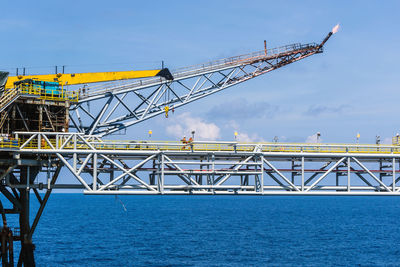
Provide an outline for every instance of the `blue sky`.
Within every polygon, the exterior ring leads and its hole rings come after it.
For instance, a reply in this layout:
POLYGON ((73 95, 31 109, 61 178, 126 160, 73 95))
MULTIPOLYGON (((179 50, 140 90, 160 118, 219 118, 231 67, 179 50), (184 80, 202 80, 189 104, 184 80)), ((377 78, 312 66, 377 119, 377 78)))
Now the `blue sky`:
POLYGON ((219 129, 215 139, 231 140, 236 129, 245 139, 270 141, 277 135, 281 141, 294 142, 304 142, 317 131, 321 132, 324 142, 354 142, 358 131, 361 135, 360 142, 373 143, 377 134, 385 140, 400 131, 398 99, 400 55, 398 51, 400 21, 398 15, 400 2, 396 1, 193 1, 100 1, 18 1, 2 1, 2 15, 0 19, 1 42, 0 69, 9 70, 24 66, 31 72, 53 71, 53 65, 67 65, 67 72, 154 68, 159 66, 162 59, 170 69, 263 49, 263 40, 267 39, 269 47, 284 45, 296 42, 320 42, 336 23, 341 23, 341 31, 326 44, 325 53, 317 55, 262 76, 182 108, 168 119, 160 117, 152 119, 130 129, 126 138, 145 138, 149 129, 153 129, 153 138, 166 140, 178 138, 171 131, 171 127, 185 127, 185 120, 208 127, 214 125, 219 129))

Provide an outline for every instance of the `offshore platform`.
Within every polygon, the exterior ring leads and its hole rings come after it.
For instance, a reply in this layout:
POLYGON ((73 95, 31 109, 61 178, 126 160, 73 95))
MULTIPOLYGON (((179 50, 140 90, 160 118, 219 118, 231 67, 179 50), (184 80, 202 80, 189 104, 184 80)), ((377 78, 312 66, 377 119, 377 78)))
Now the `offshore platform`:
POLYGON ((107 135, 123 131, 128 127, 158 115, 167 115, 180 107, 279 68, 322 52, 325 43, 337 30, 336 26, 321 43, 296 44, 270 49, 265 46, 263 51, 224 59, 180 69, 171 72, 167 69, 136 71, 92 73, 61 73, 38 75, 21 75, 11 76, 5 72, 0 72, 1 95, 0 100, 0 191, 3 196, 0 207, 3 223, 0 235, 1 262, 3 266, 13 266, 15 261, 20 266, 35 266, 32 237, 53 189, 81 189, 86 194, 100 195, 113 194, 160 195, 167 194, 196 195, 400 195, 399 177, 400 167, 400 154, 399 137, 394 138, 393 145, 321 144, 258 143, 187 141, 150 141, 130 140, 118 141, 104 139, 107 135), (60 184, 57 180, 62 168, 66 168, 76 179, 76 183, 60 184), (6 222, 10 213, 19 216, 19 226, 11 226, 6 222), (38 211, 30 215, 30 198, 35 198, 40 204, 38 211), (14 258, 14 241, 21 242, 18 256, 14 258), (38 175, 47 176, 47 182, 40 182, 38 175))

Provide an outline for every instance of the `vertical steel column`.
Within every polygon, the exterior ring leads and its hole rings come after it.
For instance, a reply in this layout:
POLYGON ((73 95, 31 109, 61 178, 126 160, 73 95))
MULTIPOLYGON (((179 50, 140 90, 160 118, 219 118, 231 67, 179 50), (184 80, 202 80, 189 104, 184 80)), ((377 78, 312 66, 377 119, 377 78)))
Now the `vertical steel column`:
POLYGON ((152 173, 149 174, 149 184, 151 185, 155 185, 156 168, 156 159, 153 159, 152 162, 152 166, 153 170, 152 173))
MULTIPOLYGON (((382 183, 383 177, 383 163, 381 158, 379 161, 379 179, 382 183)), ((378 191, 381 191, 381 185, 377 185, 379 186, 378 189, 379 187, 378 191)))
MULTIPOLYGON (((77 155, 76 151, 73 155, 73 169, 76 174, 77 171, 77 155)), ((73 136, 73 145, 75 152, 77 148, 77 136, 75 133, 73 136)))
POLYGON ((43 123, 43 108, 42 103, 38 106, 39 112, 39 116, 38 120, 39 118, 38 127, 38 131, 41 132, 43 123))
MULTIPOLYGON (((339 185, 339 167, 336 167, 336 187, 340 186, 339 185)), ((337 191, 339 191, 338 188, 337 191)))
POLYGON ((294 185, 295 176, 295 172, 294 170, 296 166, 295 164, 295 160, 293 159, 292 158, 291 164, 292 168, 291 173, 291 181, 294 185))
MULTIPOLYGON (((21 210, 19 215, 19 219, 21 240, 21 250, 19 259, 18 266, 22 266, 23 263, 25 267, 26 266, 35 266, 34 255, 34 247, 30 233, 29 209, 30 207, 30 192, 29 188, 20 188, 20 198, 21 210)), ((26 180, 34 180, 39 170, 35 169, 33 172, 26 167, 22 167, 20 175, 20 184, 26 184, 29 182, 26 180)))
POLYGON ((165 169, 164 162, 164 154, 161 154, 161 177, 160 192, 162 194, 164 194, 164 167, 165 169))
POLYGON ((161 154, 158 154, 157 159, 157 188, 160 193, 161 191, 161 171, 162 173, 161 168, 161 154))
POLYGON ((301 191, 304 191, 304 177, 305 179, 304 170, 304 157, 305 156, 301 157, 301 191))
POLYGON ((198 183, 201 185, 204 183, 202 183, 203 181, 203 176, 202 172, 203 174, 203 169, 204 165, 201 163, 203 163, 203 159, 200 159, 200 168, 201 174, 197 177, 199 177, 199 179, 198 183))
POLYGON ((261 161, 261 194, 264 194, 264 158, 262 155, 260 159, 261 161))
MULTIPOLYGON (((210 156, 211 155, 207 154, 207 185, 212 185, 210 171, 210 156)), ((209 191, 211 191, 210 189, 209 191)))
MULTIPOLYGON (((212 157, 212 185, 215 185, 215 155, 213 152, 212 157)), ((213 190, 214 192, 214 189, 213 190)))
POLYGON ((396 161, 395 163, 395 159, 393 156, 392 163, 392 191, 395 192, 395 186, 396 182, 395 173, 395 169, 396 169, 395 165, 396 161))
POLYGON ((97 160, 98 156, 96 152, 95 154, 94 152, 92 160, 93 164, 93 190, 97 190, 97 174, 98 176, 97 169, 97 160))
POLYGON ((29 180, 30 176, 30 166, 27 166, 27 175, 28 179, 26 179, 26 191, 27 189, 29 193, 29 191, 30 187, 29 189, 30 183, 29 182, 30 178, 29 180))
POLYGON ((347 191, 350 192, 350 188, 351 184, 350 186, 351 170, 351 159, 349 156, 347 159, 347 168, 348 166, 347 173, 347 191))

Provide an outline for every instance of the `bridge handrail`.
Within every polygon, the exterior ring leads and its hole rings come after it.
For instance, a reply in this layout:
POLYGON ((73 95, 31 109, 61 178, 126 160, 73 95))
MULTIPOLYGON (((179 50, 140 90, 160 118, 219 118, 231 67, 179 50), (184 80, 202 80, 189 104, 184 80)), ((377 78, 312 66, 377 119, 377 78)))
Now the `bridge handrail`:
POLYGON ((365 153, 372 154, 376 153, 385 154, 400 154, 400 146, 396 145, 358 144, 336 144, 314 143, 246 143, 231 141, 224 142, 212 141, 196 141, 192 142, 172 141, 134 140, 103 140, 97 136, 87 136, 77 133, 36 133, 16 132, 16 140, 4 140, 0 141, 0 148, 16 148, 22 150, 91 150, 89 151, 97 150, 102 151, 106 150, 121 151, 184 151, 237 152, 255 152, 266 153, 270 152, 295 153, 365 153), (75 134, 76 138, 72 138, 75 134))

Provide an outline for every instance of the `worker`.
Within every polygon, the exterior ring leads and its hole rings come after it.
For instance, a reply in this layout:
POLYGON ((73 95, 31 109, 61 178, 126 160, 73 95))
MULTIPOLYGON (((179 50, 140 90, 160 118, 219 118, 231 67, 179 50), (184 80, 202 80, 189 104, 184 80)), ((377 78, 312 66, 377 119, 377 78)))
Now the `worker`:
POLYGON ((185 135, 181 141, 182 143, 187 144, 186 136, 185 135))
MULTIPOLYGON (((181 141, 183 144, 187 144, 186 136, 185 135, 181 141)), ((186 145, 182 146, 182 150, 185 150, 186 146, 184 146, 186 145)))
POLYGON ((188 144, 191 145, 187 147, 190 148, 194 149, 193 148, 193 144, 192 146, 193 140, 193 139, 191 136, 188 141, 188 144))

